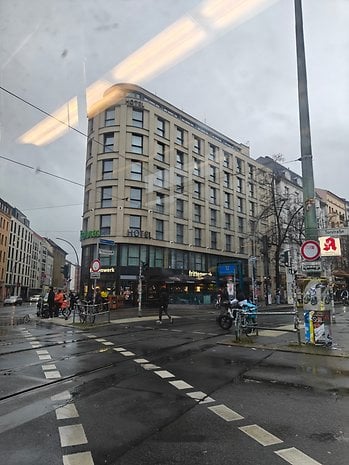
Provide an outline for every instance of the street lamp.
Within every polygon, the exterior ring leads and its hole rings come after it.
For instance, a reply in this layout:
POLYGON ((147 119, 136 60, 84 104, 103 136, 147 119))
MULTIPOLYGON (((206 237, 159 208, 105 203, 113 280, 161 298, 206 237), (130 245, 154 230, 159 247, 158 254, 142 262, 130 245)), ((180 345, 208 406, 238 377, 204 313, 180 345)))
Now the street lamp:
POLYGON ((79 292, 80 289, 80 284, 79 280, 80 274, 80 267, 78 254, 76 250, 76 249, 72 243, 65 239, 56 237, 58 238, 55 239, 58 240, 65 242, 71 246, 75 253, 76 259, 76 265, 78 269, 76 287, 79 292))

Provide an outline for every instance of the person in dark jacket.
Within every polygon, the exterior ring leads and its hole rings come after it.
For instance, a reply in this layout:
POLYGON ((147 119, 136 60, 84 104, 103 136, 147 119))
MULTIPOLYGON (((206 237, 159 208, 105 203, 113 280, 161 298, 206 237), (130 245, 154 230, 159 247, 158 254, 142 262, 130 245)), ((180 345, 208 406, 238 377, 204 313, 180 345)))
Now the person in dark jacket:
POLYGON ((159 318, 157 321, 160 325, 162 322, 162 314, 165 313, 168 317, 170 321, 170 323, 173 323, 173 319, 168 312, 169 296, 166 286, 162 286, 160 290, 159 297, 159 318))
POLYGON ((47 303, 48 301, 49 318, 53 318, 54 310, 54 305, 55 305, 54 301, 55 297, 55 293, 52 286, 51 285, 48 295, 47 303))

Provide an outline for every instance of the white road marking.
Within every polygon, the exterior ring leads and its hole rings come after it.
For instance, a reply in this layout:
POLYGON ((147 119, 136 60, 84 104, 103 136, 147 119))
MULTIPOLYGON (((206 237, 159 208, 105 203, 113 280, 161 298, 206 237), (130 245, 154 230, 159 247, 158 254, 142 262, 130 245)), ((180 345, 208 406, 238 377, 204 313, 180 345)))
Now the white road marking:
POLYGON ((157 320, 157 316, 148 316, 146 317, 142 316, 144 317, 139 317, 127 318, 116 320, 111 320, 111 323, 116 324, 120 324, 136 322, 149 321, 153 320, 153 321, 157 320))
POLYGON ((102 344, 106 346, 110 346, 114 345, 114 343, 112 342, 105 341, 107 342, 102 342, 102 344))
POLYGON ((54 401, 68 400, 72 397, 69 391, 64 391, 55 395, 51 396, 51 400, 54 401))
POLYGON ((205 332, 197 331, 196 331, 191 332, 194 334, 198 334, 205 335, 206 333, 205 332))
POLYGON ((209 411, 210 410, 214 413, 222 418, 227 421, 234 421, 239 420, 244 418, 244 417, 222 404, 214 406, 208 407, 209 411))
POLYGON ((26 336, 28 335, 25 335, 25 339, 26 337, 28 341, 29 340, 35 341, 33 340, 37 341, 37 338, 35 337, 30 337, 30 335, 26 336))
POLYGON ((106 339, 102 338, 101 338, 94 339, 98 342, 106 342, 106 339))
POLYGON ((205 393, 201 391, 198 391, 194 392, 186 393, 188 396, 198 401, 200 401, 199 404, 214 402, 214 399, 210 397, 205 393))
POLYGON ((42 360, 50 360, 53 358, 49 355, 39 355, 39 359, 42 360))
POLYGON ((172 329, 169 331, 174 332, 179 332, 180 333, 184 331, 182 330, 176 329, 172 329))
POLYGON ((94 465, 94 463, 91 452, 87 451, 88 452, 83 452, 72 454, 67 455, 63 455, 63 465, 94 465))
POLYGON ((86 444, 88 442, 82 425, 80 423, 75 425, 70 425, 66 426, 58 427, 60 437, 61 445, 62 447, 78 445, 82 444, 86 444))
POLYGON ((120 353, 124 356, 130 357, 131 356, 135 356, 135 354, 133 352, 129 351, 121 351, 120 353))
POLYGON ((42 355, 50 353, 47 351, 49 350, 38 350, 35 352, 39 355, 42 355))
POLYGON ((176 377, 173 374, 166 370, 162 370, 158 371, 155 371, 153 372, 162 378, 167 378, 176 377))
POLYGON ((42 369, 45 371, 46 370, 56 370, 57 368, 55 364, 49 364, 45 365, 42 365, 42 369))
POLYGON ((116 347, 118 348, 113 348, 113 350, 117 352, 121 352, 126 351, 126 349, 121 347, 116 347))
POLYGON ((79 417, 78 411, 73 403, 70 403, 56 409, 56 416, 57 420, 61 420, 63 419, 79 417))
POLYGON ((143 358, 141 358, 133 360, 137 363, 141 364, 145 363, 149 363, 149 362, 148 360, 143 358))
POLYGON ((182 380, 176 380, 174 381, 169 381, 169 383, 173 385, 175 387, 180 390, 186 389, 190 389, 194 387, 182 380))
POLYGON ((297 449, 293 447, 291 448, 275 451, 274 452, 286 461, 292 465, 321 465, 321 463, 316 461, 307 455, 297 449))
POLYGON ((90 334, 86 336, 88 337, 86 338, 96 338, 97 336, 92 334, 90 334))
POLYGON ((154 364, 148 363, 149 364, 140 365, 146 370, 152 370, 159 369, 160 367, 154 364))
POLYGON ((255 424, 253 425, 249 425, 241 427, 239 427, 239 429, 258 442, 263 446, 267 446, 282 443, 283 441, 277 437, 267 431, 261 427, 255 424))
POLYGON ((56 371, 45 371, 44 373, 46 378, 49 379, 54 379, 61 378, 61 375, 59 371, 58 370, 56 371))

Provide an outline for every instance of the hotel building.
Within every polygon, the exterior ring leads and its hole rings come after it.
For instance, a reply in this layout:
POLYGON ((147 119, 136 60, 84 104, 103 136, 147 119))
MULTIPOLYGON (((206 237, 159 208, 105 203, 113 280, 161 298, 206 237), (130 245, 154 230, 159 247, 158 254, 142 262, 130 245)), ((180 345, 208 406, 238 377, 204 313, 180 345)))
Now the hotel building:
POLYGON ((257 237, 263 235, 264 222, 259 220, 259 213, 265 209, 266 186, 259 182, 261 171, 268 170, 249 157, 249 146, 238 143, 144 89, 133 84, 117 84, 107 90, 102 98, 89 112, 83 221, 81 234, 82 254, 82 272, 81 281, 86 292, 95 280, 98 286, 114 290, 118 293, 125 288, 136 289, 141 264, 150 300, 150 287, 165 281, 174 295, 201 297, 199 301, 208 301, 217 278, 217 266, 224 263, 230 265, 225 269, 247 290, 253 276, 256 281, 263 279, 263 268, 258 256, 257 237), (91 275, 90 263, 97 258, 101 261, 101 267, 97 274, 91 275))

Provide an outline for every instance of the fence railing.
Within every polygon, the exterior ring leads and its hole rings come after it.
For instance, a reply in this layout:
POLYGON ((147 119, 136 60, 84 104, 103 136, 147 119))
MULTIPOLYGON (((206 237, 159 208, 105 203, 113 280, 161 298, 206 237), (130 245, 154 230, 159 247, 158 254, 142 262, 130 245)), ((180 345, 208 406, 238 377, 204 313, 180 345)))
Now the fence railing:
POLYGON ((73 311, 73 323, 77 322, 84 323, 93 324, 97 321, 98 322, 106 322, 110 323, 110 310, 109 303, 107 302, 96 304, 84 302, 79 302, 75 307, 73 311))

